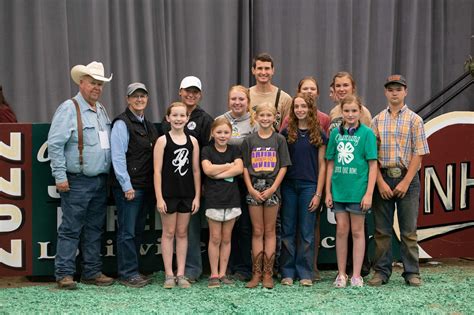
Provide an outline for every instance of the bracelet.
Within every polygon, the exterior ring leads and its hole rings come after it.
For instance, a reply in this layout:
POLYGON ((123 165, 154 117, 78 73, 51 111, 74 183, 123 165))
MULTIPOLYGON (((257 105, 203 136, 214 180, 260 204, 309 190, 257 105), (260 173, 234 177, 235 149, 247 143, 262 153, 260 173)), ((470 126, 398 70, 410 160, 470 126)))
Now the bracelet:
POLYGON ((315 193, 315 196, 319 198, 323 197, 320 195, 322 194, 317 193, 315 193))

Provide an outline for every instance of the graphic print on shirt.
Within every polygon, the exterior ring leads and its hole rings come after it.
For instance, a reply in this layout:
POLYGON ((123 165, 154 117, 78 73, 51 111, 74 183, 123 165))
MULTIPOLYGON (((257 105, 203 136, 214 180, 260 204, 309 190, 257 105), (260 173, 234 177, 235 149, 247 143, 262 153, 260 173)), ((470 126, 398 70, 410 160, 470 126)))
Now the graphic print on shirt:
POLYGON ((179 149, 178 149, 173 152, 175 157, 172 161, 172 165, 176 167, 174 171, 174 173, 178 172, 181 176, 183 176, 187 173, 189 169, 189 168, 185 166, 190 163, 188 158, 189 154, 189 150, 186 148, 181 148, 179 149))
POLYGON ((187 128, 190 130, 195 130, 197 126, 196 123, 197 122, 191 121, 187 124, 187 128))
POLYGON ((241 134, 239 129, 237 125, 236 124, 232 124, 232 138, 241 138, 241 134))
POLYGON ((354 159, 354 155, 352 153, 354 152, 354 148, 350 142, 345 143, 345 146, 343 142, 339 142, 337 146, 338 154, 338 162, 344 165, 345 164, 350 164, 350 162, 354 159))
POLYGON ((358 171, 357 167, 351 167, 349 166, 354 159, 354 155, 355 147, 359 145, 360 136, 352 135, 346 135, 348 134, 342 135, 338 134, 335 139, 337 143, 338 141, 337 148, 337 162, 342 166, 335 166, 334 171, 336 173, 348 174, 352 174, 357 175, 358 171))
POLYGON ((252 149, 251 156, 251 162, 253 169, 257 172, 271 172, 275 169, 277 161, 277 153, 275 148, 271 147, 256 147, 252 149))

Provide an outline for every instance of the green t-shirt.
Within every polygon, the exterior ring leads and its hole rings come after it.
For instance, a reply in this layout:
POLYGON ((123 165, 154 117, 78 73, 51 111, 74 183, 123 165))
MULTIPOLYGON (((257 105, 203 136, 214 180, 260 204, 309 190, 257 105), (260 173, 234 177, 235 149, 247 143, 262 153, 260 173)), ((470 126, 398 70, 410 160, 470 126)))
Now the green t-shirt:
POLYGON ((339 128, 335 128, 331 131, 326 153, 326 160, 334 160, 334 168, 331 181, 332 185, 332 193, 334 202, 342 202, 359 203, 362 199, 367 189, 369 165, 368 167, 368 160, 377 160, 377 149, 376 138, 372 130, 363 124, 362 123, 353 136, 348 134, 347 130, 344 130, 344 135, 340 134, 339 128))

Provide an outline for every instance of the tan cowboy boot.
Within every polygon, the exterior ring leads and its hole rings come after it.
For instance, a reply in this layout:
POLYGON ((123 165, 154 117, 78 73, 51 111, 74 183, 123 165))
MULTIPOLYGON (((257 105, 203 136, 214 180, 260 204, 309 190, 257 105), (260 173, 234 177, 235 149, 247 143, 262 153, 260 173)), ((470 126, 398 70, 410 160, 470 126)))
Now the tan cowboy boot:
POLYGON ((275 258, 275 254, 273 253, 269 259, 266 254, 264 255, 263 268, 263 276, 262 283, 263 287, 270 289, 274 287, 273 277, 272 279, 273 273, 273 269, 275 258))
POLYGON ((263 254, 263 251, 254 256, 253 259, 253 271, 251 280, 246 284, 246 288, 254 288, 258 286, 261 280, 262 276, 262 265, 264 253, 263 254))

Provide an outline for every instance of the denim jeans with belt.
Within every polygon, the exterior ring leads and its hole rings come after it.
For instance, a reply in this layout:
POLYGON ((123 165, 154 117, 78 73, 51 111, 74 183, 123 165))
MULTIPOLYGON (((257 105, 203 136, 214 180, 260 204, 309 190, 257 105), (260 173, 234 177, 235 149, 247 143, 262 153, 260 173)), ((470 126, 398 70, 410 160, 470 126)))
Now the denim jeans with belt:
POLYGON ((58 229, 58 235, 55 262, 55 276, 58 281, 66 276, 73 276, 76 270, 76 256, 79 243, 81 244, 82 262, 82 277, 86 279, 90 279, 94 278, 100 274, 102 266, 101 253, 101 239, 104 229, 106 215, 107 199, 107 174, 89 177, 82 174, 67 174, 70 191, 60 193, 61 198, 62 218, 62 222, 58 229))
POLYGON ((303 180, 284 179, 281 188, 283 202, 281 208, 282 238, 282 249, 280 261, 280 268, 283 278, 289 277, 293 279, 297 278, 302 279, 312 279, 314 248, 314 229, 316 216, 316 212, 309 212, 308 207, 316 191, 316 183, 303 180), (299 234, 297 238, 296 232, 299 234))
POLYGON ((146 221, 146 215, 156 206, 154 191, 152 190, 135 189, 135 199, 129 201, 125 198, 124 193, 120 187, 114 187, 113 191, 117 209, 118 230, 117 233, 117 258, 118 274, 119 278, 124 280, 129 279, 139 274, 139 262, 141 241, 146 221))
MULTIPOLYGON (((393 259, 392 250, 392 241, 394 214, 395 208, 397 209, 398 222, 400 229, 400 236, 401 240, 400 249, 400 253, 404 268, 402 275, 406 280, 419 275, 419 260, 417 238, 417 222, 419 206, 420 188, 420 183, 418 174, 416 174, 409 186, 405 196, 402 198, 393 198, 389 200, 384 200, 380 195, 378 189, 375 189, 373 201, 373 209, 375 225, 375 264, 374 268, 375 272, 380 274, 387 282, 392 272, 392 263, 393 259)), ((392 191, 403 178, 391 178, 387 175, 383 174, 384 181, 391 187, 392 191)))

